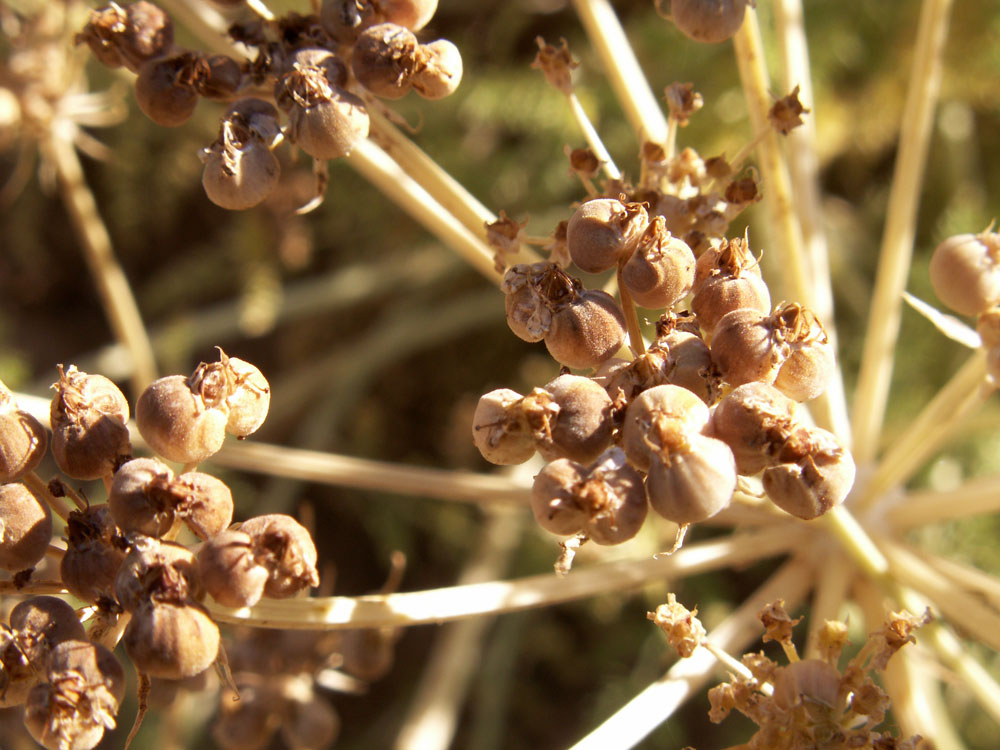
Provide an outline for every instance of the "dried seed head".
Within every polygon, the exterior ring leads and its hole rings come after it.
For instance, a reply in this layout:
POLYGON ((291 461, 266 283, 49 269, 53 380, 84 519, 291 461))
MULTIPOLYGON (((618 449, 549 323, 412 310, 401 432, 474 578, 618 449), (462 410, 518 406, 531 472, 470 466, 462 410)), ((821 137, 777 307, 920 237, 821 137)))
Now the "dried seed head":
POLYGON ((950 237, 937 246, 931 258, 929 272, 931 283, 940 300, 951 309, 963 315, 977 315, 1000 302, 1000 233, 987 231, 977 234, 963 234, 950 237))
POLYGON ((775 343, 781 353, 783 360, 774 380, 775 387, 796 401, 812 400, 823 392, 835 369, 835 358, 833 348, 823 325, 812 311, 795 303, 783 303, 776 308, 769 319, 775 343))
POLYGON ((463 73, 463 61, 457 46, 444 38, 419 47, 417 53, 418 64, 412 79, 412 87, 423 98, 431 100, 442 99, 452 94, 459 86, 463 73))
POLYGON ((721 318, 727 313, 740 308, 754 309, 766 315, 770 312, 771 304, 768 288, 761 278, 759 264, 750 251, 745 240, 737 238, 726 242, 719 247, 706 250, 697 260, 693 285, 691 307, 703 329, 707 331, 713 331, 721 318))
POLYGON ((645 485, 651 507, 663 517, 678 524, 696 523, 710 518, 728 506, 736 487, 737 477, 736 467, 732 452, 726 444, 719 440, 698 434, 688 436, 682 447, 672 450, 668 454, 658 453, 652 458, 645 485))
POLYGON ((52 522, 51 513, 47 505, 39 500, 27 487, 19 483, 0 484, 0 569, 12 572, 18 572, 30 569, 43 558, 52 536, 52 522))
POLYGON ((235 608, 252 606, 260 600, 270 575, 269 570, 255 561, 253 544, 250 537, 242 531, 227 530, 221 532, 202 545, 197 555, 201 579, 208 594, 222 605, 235 608))
POLYGON ((619 261, 628 257, 635 249, 649 222, 649 218, 645 206, 638 203, 625 203, 613 198, 598 198, 583 203, 572 216, 567 227, 567 244, 574 263, 582 270, 589 273, 598 273, 614 267, 619 261))
POLYGON ((782 448, 777 458, 784 462, 765 468, 763 476, 764 489, 773 503, 794 516, 807 520, 818 517, 843 501, 853 486, 856 470, 852 456, 831 433, 819 428, 798 428, 782 448))
POLYGON ((417 31, 423 28, 431 19, 437 10, 438 0, 379 0, 377 4, 379 14, 385 21, 405 27, 413 31, 417 31))
POLYGON ((120 567, 126 556, 126 541, 115 524, 107 505, 92 505, 85 509, 71 511, 66 525, 67 549, 60 563, 60 577, 69 592, 83 601, 93 603, 100 600, 113 601, 115 597, 115 580, 120 567))
POLYGON ((635 250, 622 269, 622 281, 635 302, 642 307, 658 309, 673 307, 690 292, 694 278, 695 258, 689 246, 681 239, 671 236, 662 217, 653 217, 648 227, 641 237, 635 250))
POLYGON ((33 416, 17 408, 10 390, 0 381, 0 484, 15 481, 36 468, 46 453, 49 443, 48 431, 33 416))
POLYGON ((201 58, 195 53, 182 53, 173 56, 150 59, 140 67, 135 83, 135 98, 140 109, 155 123, 168 127, 177 127, 188 121, 196 108, 199 98, 195 85, 196 77, 194 72, 201 58))
POLYGON ((133 72, 137 72, 142 64, 151 59, 167 54, 173 44, 173 27, 170 17, 155 5, 144 0, 123 6, 113 3, 104 8, 93 10, 87 23, 75 39, 77 44, 86 43, 96 57, 106 66, 116 68, 124 65, 133 72))
POLYGON ((180 544, 160 541, 152 538, 140 537, 121 565, 115 583, 115 591, 119 602, 126 611, 133 612, 150 603, 169 603, 181 605, 202 599, 204 593, 198 573, 197 563, 193 552, 180 544))
POLYGON ((622 310, 612 296, 600 290, 586 290, 564 304, 553 309, 550 327, 544 339, 547 350, 556 361, 568 367, 583 369, 596 367, 614 355, 622 346, 625 334, 625 319, 622 310))
POLYGON ((728 313, 720 319, 712 334, 711 354, 712 360, 728 384, 734 387, 755 381, 773 383, 784 360, 782 348, 777 345, 770 317, 755 309, 741 308, 728 313))
POLYGON ((281 514, 270 514, 251 518, 237 528, 252 539, 255 560, 269 570, 269 578, 265 586, 264 595, 271 598, 286 598, 296 595, 301 591, 319 584, 319 577, 316 567, 317 555, 315 545, 308 531, 292 517, 281 514))
POLYGON ((155 381, 143 391, 136 404, 136 423, 143 438, 156 453, 170 460, 182 463, 198 463, 216 453, 224 443, 228 414, 224 396, 204 388, 205 382, 200 378, 175 375, 161 378, 155 381))
POLYGON ((319 160, 335 159, 348 155, 359 142, 367 138, 369 130, 369 118, 363 101, 358 97, 338 87, 330 87, 326 96, 308 105, 292 106, 289 118, 291 140, 298 145, 310 156, 319 160))
POLYGON ((525 462, 535 453, 534 437, 518 406, 521 402, 522 396, 513 390, 504 388, 495 390, 483 395, 479 400, 473 419, 472 434, 474 443, 486 460, 497 465, 513 465, 525 462))
POLYGON ((121 391, 112 381, 102 375, 79 372, 72 364, 66 371, 59 365, 60 380, 52 386, 55 391, 50 407, 50 423, 53 431, 52 446, 53 456, 62 471, 73 478, 90 480, 110 476, 120 463, 131 456, 131 446, 126 425, 129 417, 128 403, 121 391))
POLYGON ((697 617, 697 607, 690 610, 678 602, 674 593, 668 593, 667 602, 657 607, 656 612, 647 612, 647 619, 651 620, 662 629, 667 638, 669 643, 677 652, 681 658, 689 658, 703 642, 706 636, 705 628, 697 617))
POLYGON ((742 25, 748 0, 667 0, 659 0, 658 5, 662 14, 665 4, 669 9, 669 17, 683 34, 694 41, 709 43, 720 43, 733 37, 742 25))
POLYGON ((805 659, 778 668, 775 673, 773 699, 776 706, 784 711, 788 711, 800 705, 807 705, 820 710, 827 709, 832 713, 839 705, 841 676, 835 667, 820 659, 805 659))
POLYGON ((108 495, 108 507, 116 525, 126 533, 136 532, 153 537, 161 537, 172 528, 175 518, 174 498, 168 490, 175 473, 165 464, 156 458, 138 458, 126 463, 115 473, 108 495))
POLYGON ((751 382, 736 388, 721 400, 713 412, 708 434, 725 442, 733 452, 740 475, 752 475, 774 462, 774 457, 796 429, 795 402, 770 385, 758 382, 751 382))
POLYGON ((612 448, 588 466, 566 459, 559 459, 547 465, 535 478, 532 493, 532 508, 535 518, 542 527, 554 534, 568 535, 582 532, 598 544, 607 545, 619 544, 636 536, 648 512, 641 474, 626 464, 624 453, 619 448, 612 448))
POLYGON ((202 184, 208 198, 217 205, 228 210, 244 210, 259 204, 273 192, 280 178, 280 162, 260 139, 252 138, 242 141, 236 138, 234 129, 228 128, 224 122, 222 136, 203 153, 204 164, 202 184))
POLYGON ((240 438, 246 437, 258 430, 265 420, 269 408, 270 394, 269 383, 256 366, 239 358, 229 357, 220 351, 221 362, 227 369, 227 375, 230 380, 230 394, 226 399, 229 415, 226 428, 227 433, 240 438))
POLYGON ((692 436, 703 431, 709 420, 709 410, 705 403, 691 391, 676 385, 661 385, 647 390, 634 399, 626 414, 622 437, 622 446, 631 464, 643 471, 648 470, 654 458, 667 456, 673 451, 683 448, 692 436))
POLYGON ((146 603, 133 613, 123 638, 126 651, 140 673, 167 679, 180 679, 196 675, 211 666, 218 654, 220 635, 218 626, 198 604, 146 603))
POLYGON ((572 375, 561 375, 545 385, 543 389, 536 389, 524 399, 521 407, 534 434, 537 449, 547 461, 565 457, 584 464, 596 459, 610 444, 612 429, 611 411, 613 405, 605 389, 588 378, 572 375))
MULTIPOLYGON (((348 83, 348 74, 347 67, 341 59, 325 46, 299 48, 286 61, 282 69, 282 75, 275 84, 275 99, 284 110, 290 109, 294 101, 295 86, 301 87, 304 82, 301 75, 294 75, 284 78, 287 73, 310 71, 306 78, 316 78, 316 72, 330 86, 344 88, 348 83), (285 83, 291 83, 293 88, 289 88, 285 83)), ((320 83, 317 79, 314 83, 320 83)))
POLYGON ((407 28, 393 23, 381 23, 367 29, 360 34, 352 54, 351 66, 355 76, 360 84, 377 96, 389 99, 397 99, 409 92, 418 63, 418 42, 415 35, 407 28))

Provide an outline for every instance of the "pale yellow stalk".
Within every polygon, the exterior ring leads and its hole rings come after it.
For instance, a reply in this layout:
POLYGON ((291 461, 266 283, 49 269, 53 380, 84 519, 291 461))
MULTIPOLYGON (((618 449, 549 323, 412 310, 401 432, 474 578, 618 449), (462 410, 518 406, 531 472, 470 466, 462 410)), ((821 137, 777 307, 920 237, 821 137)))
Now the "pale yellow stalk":
POLYGON ((595 128, 586 113, 578 97, 574 92, 567 93, 567 98, 571 111, 587 142, 600 164, 602 169, 610 180, 621 180, 621 174, 595 128))
POLYGON ((840 550, 834 548, 822 554, 823 565, 818 566, 816 583, 808 617, 808 632, 805 658, 819 658, 820 651, 818 635, 826 620, 839 620, 843 615, 842 608, 848 597, 850 587, 856 576, 857 568, 840 550))
POLYGON ((885 518, 896 530, 903 531, 915 527, 1000 512, 1000 477, 990 476, 971 479, 952 489, 942 490, 930 490, 908 493, 885 510, 885 518))

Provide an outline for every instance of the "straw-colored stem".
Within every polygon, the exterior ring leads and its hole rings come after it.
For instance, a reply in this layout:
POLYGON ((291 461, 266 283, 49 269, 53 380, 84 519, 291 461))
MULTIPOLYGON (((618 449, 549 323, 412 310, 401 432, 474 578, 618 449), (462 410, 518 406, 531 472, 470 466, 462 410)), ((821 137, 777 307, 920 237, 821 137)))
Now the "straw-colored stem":
POLYGON ((1000 579, 971 565, 924 552, 921 556, 932 567, 951 581, 953 585, 982 595, 994 609, 1000 610, 1000 579))
POLYGON ((22 585, 17 585, 13 580, 0 580, 0 595, 56 595, 68 593, 62 581, 52 580, 31 580, 22 585))
POLYGON ((952 489, 944 490, 932 490, 908 493, 886 510, 885 516, 887 520, 896 530, 903 531, 915 527, 1000 512, 1000 476, 990 476, 970 480, 952 489))
POLYGON ((415 592, 355 597, 335 597, 263 601, 251 609, 233 610, 211 602, 213 617, 220 622, 292 629, 333 629, 393 626, 408 626, 511 612, 575 600, 613 591, 618 593, 650 583, 740 565, 763 558, 776 556, 811 542, 808 534, 793 535, 782 529, 770 529, 686 546, 669 557, 609 563, 575 570, 568 576, 546 574, 510 581, 498 581, 415 592))
POLYGON ((617 289, 626 322, 626 327, 633 356, 641 356, 645 351, 645 346, 635 305, 623 281, 623 264, 618 264, 616 275, 617 289))
POLYGON ((933 647, 939 659, 960 678, 979 704, 996 721, 1000 725, 1000 686, 976 658, 967 651, 951 630, 938 623, 932 623, 923 629, 922 639, 933 647))
POLYGON ((859 465, 870 462, 876 456, 890 388, 895 348, 901 320, 902 298, 912 257, 918 204, 938 94, 942 63, 942 53, 947 36, 948 22, 952 0, 923 0, 913 57, 909 86, 901 122, 899 148, 891 186, 885 226, 880 249, 879 261, 852 415, 853 449, 859 465))
POLYGON ((941 446, 965 417, 989 395, 989 390, 985 388, 985 353, 978 349, 963 366, 923 409, 903 433, 899 435, 879 462, 874 474, 864 487, 856 502, 857 507, 863 509, 871 507, 888 491, 905 483, 941 446))
MULTIPOLYGON (((748 682, 756 682, 756 679, 750 669, 726 651, 721 648, 710 639, 707 639, 700 645, 712 654, 720 664, 734 674, 738 675, 748 682)), ((765 682, 757 684, 757 689, 766 695, 773 695, 773 686, 769 683, 765 682)))
MULTIPOLYGON (((571 750, 626 750, 635 746, 702 688, 718 665, 715 658, 707 649, 697 649, 690 657, 677 661, 661 679, 651 684, 588 735, 572 746, 571 750)), ((812 569, 803 559, 793 559, 786 563, 707 636, 716 646, 728 652, 740 652, 760 636, 762 631, 758 615, 764 605, 778 598, 784 598, 787 608, 794 608, 807 593, 812 569)))
POLYGON ((821 517, 821 521, 838 541, 846 554, 871 578, 877 581, 883 580, 889 569, 888 561, 864 529, 847 509, 842 505, 833 508, 821 517))
POLYGON ((585 111, 578 97, 574 92, 567 93, 567 99, 572 113, 582 131, 591 149, 594 153, 607 177, 613 180, 621 180, 621 174, 599 135, 585 111))
POLYGON ((47 483, 33 471, 29 471, 22 478, 23 483, 25 484, 35 497, 44 502, 52 509, 52 511, 64 521, 68 521, 68 516, 72 509, 64 499, 54 496, 48 487, 47 483))
POLYGON ((856 568, 840 550, 832 550, 822 557, 824 562, 817 572, 817 580, 809 613, 807 644, 805 650, 805 658, 819 658, 820 654, 819 634, 825 622, 840 619, 842 606, 847 599, 851 583, 855 576, 856 568))
POLYGON ((139 394, 156 376, 156 367, 152 348, 133 293, 125 274, 114 256, 110 237, 98 211, 95 199, 85 180, 80 163, 72 142, 53 132, 44 141, 44 150, 52 159, 55 166, 60 193, 81 246, 88 267, 115 338, 126 347, 134 364, 131 385, 134 393, 139 394))
POLYGON ((668 123, 643 73, 622 27, 608 0, 573 0, 574 6, 590 41, 601 60, 615 94, 622 106, 630 125, 641 143, 648 141, 664 145, 668 139, 668 123))

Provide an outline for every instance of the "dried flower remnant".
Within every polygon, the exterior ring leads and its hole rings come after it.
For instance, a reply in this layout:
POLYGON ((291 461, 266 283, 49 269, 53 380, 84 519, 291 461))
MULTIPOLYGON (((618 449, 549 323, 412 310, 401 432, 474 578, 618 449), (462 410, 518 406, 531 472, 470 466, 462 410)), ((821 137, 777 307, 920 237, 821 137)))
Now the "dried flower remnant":
POLYGON ((508 267, 508 258, 519 253, 523 230, 529 220, 518 222, 507 215, 505 211, 501 210, 498 218, 494 221, 485 223, 487 243, 495 250, 494 263, 498 272, 504 272, 508 267))
POLYGON ((704 100, 701 94, 695 91, 692 83, 683 83, 675 82, 665 88, 665 98, 668 106, 670 117, 677 121, 678 125, 682 127, 687 126, 690 118, 704 106, 704 100))
POLYGON ((568 43, 565 39, 561 39, 559 48, 547 42, 540 36, 535 39, 539 49, 531 68, 541 70, 549 84, 567 96, 573 93, 572 71, 579 66, 579 62, 574 59, 569 50, 568 43))
POLYGON ((136 73, 144 62, 168 53, 173 43, 173 25, 169 16, 157 6, 144 0, 122 6, 113 2, 102 8, 92 10, 88 22, 75 39, 76 44, 85 43, 103 64, 112 68, 124 66, 136 73))
POLYGON ((777 100, 768 113, 768 119, 773 128, 783 135, 787 134, 804 123, 801 115, 811 113, 810 109, 806 108, 799 99, 799 92, 800 88, 797 84, 794 89, 787 95, 777 100))
POLYGON ((647 612, 647 619, 652 620, 665 634, 669 643, 675 650, 681 658, 688 658, 704 642, 706 635, 705 629, 697 616, 697 607, 689 610, 678 602, 674 593, 668 593, 666 603, 658 606, 655 612, 647 612))

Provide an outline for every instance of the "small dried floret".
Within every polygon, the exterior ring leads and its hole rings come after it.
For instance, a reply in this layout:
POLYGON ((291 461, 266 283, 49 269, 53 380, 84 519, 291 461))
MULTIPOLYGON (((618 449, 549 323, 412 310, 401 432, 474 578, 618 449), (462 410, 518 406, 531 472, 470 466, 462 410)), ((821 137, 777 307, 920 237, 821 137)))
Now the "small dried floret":
MULTIPOLYGON (((507 266, 507 258, 519 252, 522 233, 528 221, 519 222, 509 217, 504 210, 500 210, 498 219, 494 221, 485 223, 487 243, 495 250, 494 260, 497 271, 503 271, 507 266)), ((521 264, 512 268, 507 273, 517 268, 514 273, 524 275, 530 273, 531 266, 521 264)), ((513 282, 513 275, 508 287, 518 282, 513 282)), ((540 336, 533 340, 540 340, 540 336)))
POLYGON ((547 43, 540 35, 536 40, 539 50, 531 67, 542 71, 548 83, 563 93, 567 95, 573 93, 573 88, 571 71, 580 65, 572 56, 566 40, 561 38, 559 47, 547 43))
POLYGON ((801 621, 801 617, 793 620, 784 609, 784 599, 779 599, 767 604, 759 614, 759 618, 764 626, 766 631, 763 637, 763 642, 776 641, 784 645, 792 643, 793 628, 801 621))
POLYGON ((665 95, 671 117, 682 127, 687 125, 690 117, 704 106, 704 100, 701 94, 693 90, 693 84, 674 82, 665 88, 665 95))
POLYGON ((872 640, 876 645, 875 652, 872 658, 872 666, 878 670, 884 670, 889 660, 897 651, 908 643, 916 643, 915 631, 930 622, 932 618, 929 611, 925 611, 922 615, 918 616, 904 610, 897 612, 890 612, 882 630, 873 635, 872 640))
POLYGON ((836 665, 844 648, 847 644, 848 629, 846 624, 839 621, 825 620, 823 626, 818 630, 817 641, 821 658, 831 664, 836 665))
POLYGON ((658 606, 655 612, 647 612, 647 618, 653 621, 666 635, 669 643, 677 652, 680 657, 689 658, 706 637, 706 631, 697 616, 697 607, 689 610, 677 601, 675 593, 668 593, 667 603, 658 606))
POLYGON ((796 85, 794 89, 787 95, 777 100, 768 113, 768 119, 772 126, 782 135, 786 135, 795 128, 803 124, 802 114, 808 114, 811 110, 805 107, 799 99, 800 86, 796 85))
POLYGON ((107 505, 92 505, 84 510, 75 510, 70 512, 66 525, 67 549, 60 563, 60 577, 67 589, 75 596, 86 602, 113 601, 115 597, 115 580, 119 569, 126 556, 126 541, 115 524, 107 505))
POLYGON ((316 569, 317 555, 315 545, 307 529, 289 516, 281 514, 269 514, 252 518, 240 525, 237 529, 250 536, 254 549, 254 559, 268 570, 269 578, 265 586, 264 595, 273 598, 286 598, 296 595, 301 591, 319 584, 319 575, 316 569))
POLYGON ((92 10, 88 22, 74 40, 77 44, 86 43, 94 54, 104 65, 115 68, 123 65, 135 73, 145 61, 167 54, 173 44, 173 26, 170 17, 153 3, 140 0, 123 6, 113 2, 103 8, 92 10))

